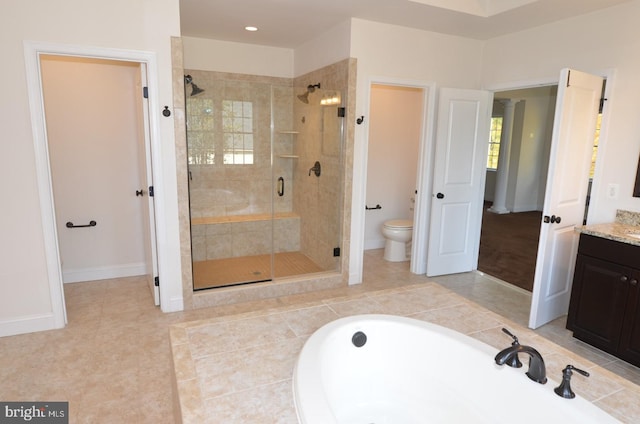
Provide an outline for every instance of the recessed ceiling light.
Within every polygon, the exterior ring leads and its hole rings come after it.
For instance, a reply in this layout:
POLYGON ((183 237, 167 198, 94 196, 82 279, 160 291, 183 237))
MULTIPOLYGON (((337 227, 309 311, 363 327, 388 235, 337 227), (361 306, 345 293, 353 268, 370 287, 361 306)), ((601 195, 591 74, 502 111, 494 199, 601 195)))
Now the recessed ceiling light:
POLYGON ((254 26, 247 26, 246 25, 245 30, 252 32, 254 32, 258 30, 258 28, 254 26))

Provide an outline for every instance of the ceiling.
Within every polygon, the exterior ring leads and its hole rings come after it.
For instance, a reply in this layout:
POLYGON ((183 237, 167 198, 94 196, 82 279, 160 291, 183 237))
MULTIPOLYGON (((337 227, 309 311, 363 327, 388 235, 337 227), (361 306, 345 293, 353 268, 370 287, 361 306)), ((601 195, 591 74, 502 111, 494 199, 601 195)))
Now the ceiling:
POLYGON ((180 0, 181 30, 183 36, 196 37, 288 48, 296 48, 340 23, 352 18, 356 18, 483 40, 583 14, 624 3, 631 0, 180 0), (250 25, 260 28, 255 32, 248 32, 243 28, 250 25))

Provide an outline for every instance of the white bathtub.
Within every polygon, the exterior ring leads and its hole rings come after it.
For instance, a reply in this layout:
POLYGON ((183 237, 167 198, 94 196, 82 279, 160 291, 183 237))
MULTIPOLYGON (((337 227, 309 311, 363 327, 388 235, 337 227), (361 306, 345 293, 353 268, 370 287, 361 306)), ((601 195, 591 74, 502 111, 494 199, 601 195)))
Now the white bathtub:
MULTIPOLYGON (((293 394, 299 422, 305 424, 345 424, 508 423, 612 423, 619 422, 578 395, 575 399, 563 399, 552 391, 559 384, 550 378, 545 385, 535 383, 525 376, 529 359, 521 355, 523 367, 518 369, 495 365, 494 358, 498 350, 472 338, 440 326, 409 318, 383 315, 361 315, 336 320, 319 329, 308 339, 301 352, 293 375, 293 394), (362 347, 356 347, 351 338, 358 332, 365 333, 367 341, 362 347)), ((505 348, 512 341, 505 336, 505 348)), ((573 378, 586 378, 576 374, 573 378)))

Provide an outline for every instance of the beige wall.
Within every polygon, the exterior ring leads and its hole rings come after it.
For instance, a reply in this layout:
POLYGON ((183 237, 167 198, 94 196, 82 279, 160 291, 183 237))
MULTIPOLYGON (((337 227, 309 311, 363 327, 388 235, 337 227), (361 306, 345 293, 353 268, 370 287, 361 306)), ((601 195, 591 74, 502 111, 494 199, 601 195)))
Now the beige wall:
MULTIPOLYGON (((153 52, 157 58, 158 104, 172 105, 170 35, 179 35, 179 0, 116 0, 108 2, 89 2, 82 0, 53 1, 47 0, 6 0, 0 4, 0 51, 3 57, 2 74, 0 81, 0 125, 3 141, 0 145, 0 195, 3 204, 0 231, 2 238, 0 245, 0 335, 45 328, 52 325, 53 307, 49 284, 49 265, 45 252, 45 230, 42 224, 33 133, 29 105, 25 64, 24 41, 32 41, 107 48, 139 50, 153 52)), ((158 136, 165 149, 161 151, 163 166, 161 171, 164 182, 160 195, 164 202, 164 214, 167 218, 161 245, 168 281, 180 280, 180 261, 178 245, 175 159, 173 145, 173 121, 159 120, 158 136)), ((181 303, 181 292, 168 288, 167 295, 178 308, 181 303)))
POLYGON ((365 211, 366 218, 365 233, 365 249, 383 248, 385 240, 381 230, 384 221, 391 219, 413 219, 413 205, 410 200, 415 197, 419 147, 422 136, 423 103, 425 98, 424 90, 419 88, 374 84, 371 90, 371 103, 368 148, 368 163, 366 204, 370 207, 380 204, 382 209, 365 211))
POLYGON ((146 190, 145 165, 144 148, 144 139, 140 139, 140 96, 140 65, 129 62, 66 58, 58 56, 45 56, 41 62, 45 100, 45 110, 56 214, 57 229, 64 283, 146 274, 151 265, 146 263, 145 240, 145 225, 149 225, 143 215, 148 198, 135 195, 136 190, 146 190), (64 223, 71 221, 76 225, 87 225, 92 219, 98 223, 94 228, 68 229, 64 223))

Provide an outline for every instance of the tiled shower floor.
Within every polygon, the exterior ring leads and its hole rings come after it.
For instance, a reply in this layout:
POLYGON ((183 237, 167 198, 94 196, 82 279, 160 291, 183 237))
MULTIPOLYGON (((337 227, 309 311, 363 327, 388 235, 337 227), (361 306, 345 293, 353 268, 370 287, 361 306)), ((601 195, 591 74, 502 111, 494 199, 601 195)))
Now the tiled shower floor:
MULTIPOLYGON (((523 340, 533 337, 543 336, 588 360, 594 366, 605 368, 625 377, 629 381, 640 383, 640 370, 572 338, 561 319, 532 332, 525 330, 529 299, 528 295, 504 286, 477 274, 462 274, 434 279, 410 274, 407 263, 390 263, 382 260, 382 250, 365 251, 364 284, 355 287, 165 315, 154 307, 146 283, 139 278, 130 278, 64 285, 69 322, 66 329, 0 338, 0 352, 3 362, 0 372, 0 399, 5 401, 20 400, 57 400, 70 402, 70 423, 173 423, 171 382, 172 370, 168 329, 171 325, 215 318, 228 321, 240 318, 238 314, 250 313, 254 317, 285 307, 290 320, 295 310, 305 309, 309 302, 333 303, 344 301, 344 308, 357 306, 358 302, 349 302, 365 296, 380 304, 372 292, 383 289, 395 289, 422 283, 427 290, 438 290, 436 286, 425 282, 434 281, 465 299, 464 311, 476 311, 477 307, 465 301, 469 299, 496 314, 492 314, 483 309, 482 316, 494 319, 497 313, 514 321, 514 329, 523 340)), ((287 325, 286 335, 295 334, 297 339, 310 331, 308 317, 296 324, 287 325)), ((233 396, 245 407, 263 398, 247 399, 242 386, 233 396)), ((609 399, 621 401, 614 407, 622 411, 630 405, 636 405, 640 395, 631 400, 621 397, 609 399)), ((252 375, 233 384, 253 385, 260 376, 252 375)), ((278 397, 277 385, 265 387, 264 394, 278 397)), ((218 353, 206 351, 212 347, 200 346, 202 358, 218 353)), ((468 319, 461 316, 454 321, 464 326, 468 319)), ((208 393, 215 395, 219 388, 207 387, 208 393)), ((636 415, 625 422, 640 422, 640 417, 636 415)), ((335 305, 331 313, 346 313, 335 305)), ((394 300, 388 297, 387 307, 394 308, 394 300)), ((599 380, 589 379, 588 384, 598 386, 599 380)), ((577 385, 573 389, 583 391, 588 389, 577 385)), ((206 358, 199 366, 206 370, 206 358)), ((277 422, 273 417, 263 423, 277 422)), ((627 386, 629 382, 620 382, 620 386, 627 386)), ((291 357, 282 362, 291 364, 291 357)), ((581 360, 576 366, 585 366, 581 360)), ((453 298, 452 293, 443 298, 453 298)), ((389 296, 378 292, 378 296, 389 296)), ((408 313, 406 308, 398 310, 408 313)), ((224 344, 220 338, 216 343, 224 344)))
MULTIPOLYGON (((251 256, 201 261, 193 262, 194 287, 196 290, 217 287, 246 282, 270 280, 272 274, 271 270, 272 264, 271 255, 257 255, 251 256)), ((273 267, 273 275, 277 278, 319 272, 324 270, 301 252, 283 252, 274 254, 273 267)))

